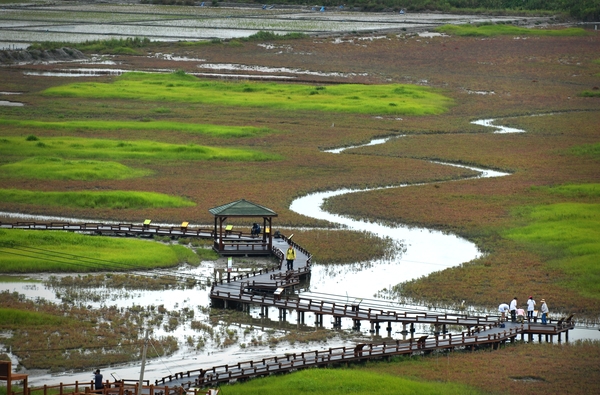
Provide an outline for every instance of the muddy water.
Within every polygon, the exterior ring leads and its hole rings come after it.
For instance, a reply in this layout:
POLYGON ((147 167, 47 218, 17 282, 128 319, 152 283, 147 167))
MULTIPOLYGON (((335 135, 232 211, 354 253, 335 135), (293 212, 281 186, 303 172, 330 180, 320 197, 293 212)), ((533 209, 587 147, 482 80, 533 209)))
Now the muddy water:
MULTIPOLYGON (((299 198, 292 202, 290 209, 300 214, 315 218, 324 219, 349 229, 372 232, 383 237, 389 237, 404 247, 396 257, 386 261, 381 260, 342 265, 313 266, 311 281, 304 294, 326 299, 333 298, 348 300, 364 299, 366 303, 377 303, 369 300, 381 289, 477 258, 480 254, 474 244, 457 236, 423 228, 410 228, 401 225, 393 226, 357 220, 323 211, 321 206, 325 199, 347 193, 366 192, 370 190, 341 189, 334 191, 316 193, 299 198)), ((270 319, 260 317, 258 309, 253 308, 249 314, 256 319, 250 324, 218 325, 216 331, 235 330, 239 337, 237 344, 223 349, 209 338, 203 350, 195 350, 184 345, 184 339, 190 335, 196 338, 203 336, 190 329, 189 322, 168 333, 164 328, 155 329, 155 336, 172 335, 180 339, 180 351, 171 356, 149 361, 146 367, 145 379, 153 380, 177 372, 223 364, 264 358, 269 356, 351 344, 358 338, 367 341, 374 336, 367 330, 355 334, 352 340, 337 337, 328 341, 326 345, 278 343, 274 346, 265 345, 244 347, 240 344, 249 344, 252 338, 266 340, 268 336, 283 336, 289 329, 289 324, 296 325, 295 315, 290 312, 287 323, 277 320, 277 309, 269 309, 270 319)), ((170 311, 186 307, 195 311, 194 320, 207 322, 209 318, 202 308, 209 305, 208 289, 197 288, 192 290, 114 292, 114 290, 98 289, 94 291, 107 296, 102 302, 80 301, 92 308, 102 305, 122 307, 126 308, 135 305, 162 305, 170 311)), ((15 283, 0 283, 0 290, 8 290, 21 293, 32 299, 42 298, 61 303, 54 290, 48 289, 39 283, 15 283)), ((40 372, 29 372, 31 385, 59 382, 89 381, 92 377, 91 372, 68 372, 58 376, 40 372)), ((197 268, 182 268, 174 270, 178 274, 205 278, 214 276, 215 262, 204 262, 197 268)), ((110 378, 109 374, 114 373, 122 378, 137 379, 140 371, 139 364, 104 368, 105 378, 110 378)), ((571 340, 600 337, 600 331, 579 329, 571 332, 571 340)), ((0 213, 1 216, 37 220, 58 220, 80 222, 85 220, 41 217, 28 217, 18 214, 0 213)), ((509 175, 504 173, 468 167, 480 173, 477 177, 499 177, 509 175)), ((486 120, 479 124, 501 129, 506 133, 517 130, 493 125, 493 120, 486 120)), ((400 328, 394 327, 391 337, 397 339, 406 338, 400 332, 400 328)), ((432 331, 428 326, 419 326, 415 335, 432 331)), ((383 144, 390 139, 375 139, 367 145, 383 144)), ((333 154, 339 154, 355 146, 327 151, 333 154)), ((349 332, 350 323, 343 321, 342 331, 349 332)), ((308 313, 305 322, 310 325, 315 319, 308 313)), ((326 317, 324 324, 325 329, 333 327, 326 317)), ((439 163, 440 166, 459 166, 451 163, 439 163)))

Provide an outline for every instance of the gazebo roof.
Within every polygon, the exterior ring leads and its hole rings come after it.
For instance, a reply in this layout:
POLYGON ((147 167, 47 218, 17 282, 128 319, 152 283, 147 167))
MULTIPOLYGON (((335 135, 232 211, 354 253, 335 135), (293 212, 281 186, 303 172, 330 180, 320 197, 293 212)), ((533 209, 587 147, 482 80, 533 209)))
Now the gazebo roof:
POLYGON ((215 216, 240 217, 275 217, 278 215, 273 210, 246 200, 242 199, 237 201, 229 203, 209 209, 209 212, 215 216))

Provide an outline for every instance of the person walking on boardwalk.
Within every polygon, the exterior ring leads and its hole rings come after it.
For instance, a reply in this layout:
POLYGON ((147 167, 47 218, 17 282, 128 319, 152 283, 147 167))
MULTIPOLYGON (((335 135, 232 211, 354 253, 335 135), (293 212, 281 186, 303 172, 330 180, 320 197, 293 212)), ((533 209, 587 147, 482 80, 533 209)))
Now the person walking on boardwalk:
POLYGON ((536 304, 535 300, 533 298, 531 295, 527 301, 527 317, 528 321, 532 321, 534 317, 533 317, 536 304))
POLYGON ((509 310, 509 305, 505 303, 501 303, 503 304, 500 304, 498 310, 501 315, 501 322, 505 322, 506 320, 506 314, 509 310))
POLYGON ((516 318, 517 302, 517 297, 514 297, 510 304, 510 308, 511 320, 512 322, 516 322, 516 318))
POLYGON ((541 321, 542 319, 542 324, 545 325, 547 324, 547 317, 549 310, 547 305, 545 299, 542 299, 541 302, 541 307, 540 309, 542 314, 541 321))
POLYGON ((292 246, 291 243, 286 253, 287 265, 287 270, 293 270, 293 265, 294 261, 296 258, 296 254, 295 250, 292 246))

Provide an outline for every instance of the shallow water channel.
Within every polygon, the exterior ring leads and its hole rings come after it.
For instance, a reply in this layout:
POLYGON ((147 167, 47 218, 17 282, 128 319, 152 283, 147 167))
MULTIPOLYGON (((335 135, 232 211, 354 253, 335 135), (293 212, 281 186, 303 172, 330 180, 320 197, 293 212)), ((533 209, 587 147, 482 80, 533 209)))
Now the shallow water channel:
MULTIPOLYGON (((424 228, 401 226, 391 226, 365 221, 360 221, 323 211, 321 206, 325 199, 348 193, 369 191, 363 190, 343 189, 306 195, 292 202, 290 209, 308 217, 324 219, 348 229, 371 232, 382 237, 388 237, 402 246, 397 255, 391 259, 340 265, 313 265, 310 282, 301 291, 302 296, 346 302, 362 299, 364 305, 372 304, 382 307, 428 309, 424 306, 403 306, 396 302, 373 299, 378 292, 393 285, 472 260, 482 255, 474 244, 454 235, 424 228)), ((224 335, 228 331, 235 331, 237 340, 235 344, 225 347, 212 337, 191 329, 189 322, 184 322, 175 329, 158 328, 153 331, 155 336, 175 336, 180 341, 180 350, 173 355, 148 361, 144 377, 152 381, 177 372, 243 361, 254 360, 290 352, 299 352, 353 344, 357 341, 381 340, 365 326, 361 333, 351 332, 351 320, 343 321, 340 336, 317 343, 268 342, 269 337, 282 337, 291 329, 313 330, 314 315, 306 314, 306 325, 298 325, 291 311, 285 321, 278 320, 278 309, 269 309, 269 318, 261 317, 259 307, 253 307, 246 323, 218 324, 214 331, 224 335), (195 340, 204 336, 205 346, 199 349, 187 345, 184 340, 191 336, 195 340)), ((126 309, 135 306, 162 305, 168 310, 180 310, 186 308, 194 311, 194 320, 209 323, 209 289, 204 286, 195 289, 159 291, 133 290, 123 291, 101 288, 86 291, 97 296, 73 302, 94 308, 105 306, 115 306, 126 309)), ((39 282, 0 283, 0 291, 7 290, 23 294, 32 299, 42 298, 58 303, 65 302, 58 296, 61 289, 49 289, 39 282)), ((89 381, 92 377, 91 372, 66 372, 59 375, 30 371, 30 385, 38 385, 61 382, 89 381)), ((170 272, 178 275, 211 278, 215 277, 215 262, 203 262, 200 266, 174 269, 170 272)), ((140 364, 122 366, 102 367, 106 379, 112 373, 121 378, 139 379, 140 364)), ((570 340, 593 338, 600 339, 600 331, 577 329, 570 334, 570 340)), ((4 217, 34 220, 58 220, 80 222, 84 220, 59 218, 22 216, 18 214, 0 213, 4 217)), ((493 119, 474 122, 495 128, 497 133, 513 133, 524 131, 494 125, 493 119)), ((478 177, 501 177, 509 174, 490 170, 467 167, 479 172, 478 177)), ((389 335, 395 339, 406 338, 398 324, 389 335)), ((418 326, 414 335, 432 333, 430 326, 418 326)), ((382 144, 396 137, 372 140, 368 145, 382 144)), ((339 154, 356 146, 327 151, 333 154, 339 154)), ((334 327, 326 316, 323 326, 329 330, 334 327)), ((468 308, 466 312, 485 313, 468 308)), ((452 163, 440 163, 440 165, 460 166, 452 163)), ((450 328, 451 333, 463 328, 450 328)), ((381 336, 388 336, 384 330, 381 336)))

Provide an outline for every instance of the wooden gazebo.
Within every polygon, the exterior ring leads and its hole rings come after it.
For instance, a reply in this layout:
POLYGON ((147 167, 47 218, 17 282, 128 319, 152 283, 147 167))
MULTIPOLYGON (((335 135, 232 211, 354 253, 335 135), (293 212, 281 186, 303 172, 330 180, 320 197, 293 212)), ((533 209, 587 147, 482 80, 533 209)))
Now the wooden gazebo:
POLYGON ((214 215, 214 249, 221 254, 226 255, 249 255, 270 254, 272 249, 272 218, 277 217, 277 213, 270 209, 244 199, 243 199, 209 209, 209 212, 214 215), (233 224, 227 224, 227 219, 230 218, 262 218, 262 226, 260 234, 254 235, 250 233, 251 224, 247 225, 246 232, 233 230, 233 224))

